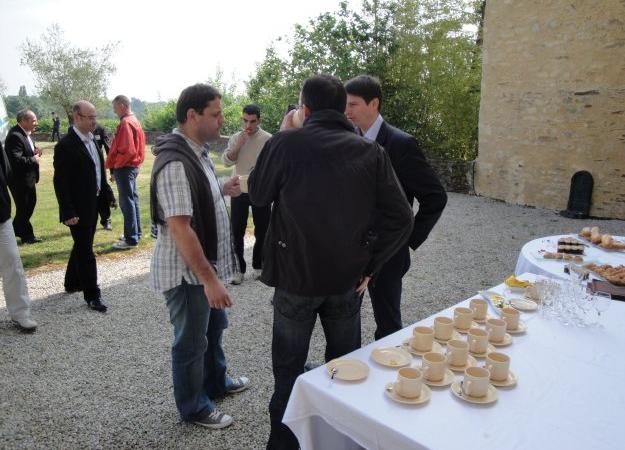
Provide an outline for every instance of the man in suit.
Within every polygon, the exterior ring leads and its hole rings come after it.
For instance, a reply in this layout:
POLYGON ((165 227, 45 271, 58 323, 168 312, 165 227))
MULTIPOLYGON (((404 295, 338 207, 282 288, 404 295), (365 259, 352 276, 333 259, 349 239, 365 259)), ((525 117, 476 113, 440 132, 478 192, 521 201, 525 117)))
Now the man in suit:
POLYGON ((60 127, 61 123, 60 118, 55 112, 52 112, 53 127, 52 134, 51 138, 52 142, 58 142, 59 139, 60 141, 60 127))
POLYGON ((73 125, 68 132, 57 144, 54 151, 54 186, 60 210, 60 221, 70 228, 74 243, 67 267, 64 282, 66 292, 83 291, 84 298, 90 308, 104 313, 108 307, 102 302, 97 280, 96 260, 93 250, 93 243, 98 215, 99 206, 103 201, 111 204, 114 200, 112 190, 107 182, 102 155, 98 151, 92 132, 95 128, 97 119, 95 107, 87 101, 79 101, 73 107, 73 125))
POLYGON ((366 75, 361 75, 346 82, 347 100, 346 115, 356 127, 358 132, 365 137, 376 141, 385 149, 389 156, 396 174, 410 204, 416 199, 419 205, 410 239, 391 259, 386 262, 369 288, 376 323, 375 340, 380 339, 402 328, 401 309, 402 278, 410 267, 410 257, 409 248, 416 250, 426 239, 441 215, 447 201, 446 193, 438 177, 425 158, 414 137, 388 124, 379 113, 382 101, 382 94, 379 79, 366 75))
POLYGON ((13 174, 9 187, 15 203, 15 214, 13 225, 15 235, 21 238, 22 243, 30 244, 42 241, 35 236, 30 220, 36 204, 36 184, 39 180, 39 165, 41 152, 34 144, 31 135, 37 125, 37 117, 31 110, 20 110, 16 117, 18 123, 10 129, 5 145, 7 155, 13 174))
POLYGON ((12 226, 10 221, 11 201, 7 187, 10 176, 10 168, 0 140, 0 278, 2 282, 7 309, 12 321, 21 329, 28 332, 36 331, 37 323, 31 318, 30 301, 26 283, 26 279, 12 226))
MULTIPOLYGON (((110 150, 108 137, 104 128, 99 124, 97 124, 93 134, 100 154, 103 155, 103 150, 107 156, 110 150)), ((108 202, 102 202, 100 206, 99 212, 100 218, 100 223, 105 231, 112 231, 111 216, 111 208, 108 202)))

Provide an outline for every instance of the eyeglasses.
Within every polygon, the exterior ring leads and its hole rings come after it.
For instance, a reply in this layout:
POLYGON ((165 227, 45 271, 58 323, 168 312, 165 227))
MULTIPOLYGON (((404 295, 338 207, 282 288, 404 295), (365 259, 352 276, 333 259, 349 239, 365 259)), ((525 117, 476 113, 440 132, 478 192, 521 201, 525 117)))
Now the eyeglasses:
POLYGON ((78 112, 78 114, 80 117, 87 118, 91 120, 95 120, 97 119, 97 115, 83 115, 82 113, 78 112))

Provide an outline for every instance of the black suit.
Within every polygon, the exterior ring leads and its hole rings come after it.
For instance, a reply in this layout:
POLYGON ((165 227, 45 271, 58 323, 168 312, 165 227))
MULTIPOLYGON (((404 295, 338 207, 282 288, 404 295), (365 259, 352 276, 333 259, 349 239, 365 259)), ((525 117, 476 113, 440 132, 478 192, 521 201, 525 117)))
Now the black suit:
MULTIPOLYGON (((108 137, 105 130, 102 126, 98 124, 93 132, 94 137, 99 151, 102 155, 103 149, 106 153, 108 155, 110 148, 109 149, 108 137)), ((100 222, 102 226, 106 226, 110 221, 111 213, 110 204, 107 202, 101 202, 99 208, 100 222)))
POLYGON ((413 228, 409 241, 384 265, 373 281, 369 288, 377 328, 375 334, 376 340, 386 336, 402 328, 400 303, 402 290, 402 278, 410 267, 410 259, 409 248, 416 249, 424 242, 441 215, 447 201, 447 195, 438 177, 425 158, 414 137, 388 124, 383 122, 375 140, 387 151, 397 176, 410 204, 417 198, 419 209, 415 217, 413 228))
POLYGON ((39 164, 35 157, 35 153, 29 142, 26 133, 18 124, 10 129, 5 144, 5 149, 12 171, 12 177, 9 183, 9 187, 15 203, 16 210, 13 224, 15 235, 25 241, 34 239, 33 227, 30 222, 36 203, 36 184, 39 180, 39 164))
POLYGON ((97 193, 95 165, 88 149, 74 130, 70 128, 69 132, 56 145, 54 151, 54 187, 59 205, 60 221, 64 222, 74 217, 79 217, 79 222, 75 225, 69 226, 74 243, 67 267, 65 278, 65 288, 69 291, 83 290, 85 300, 88 302, 101 297, 97 282, 97 273, 96 260, 93 251, 93 241, 95 232, 99 206, 104 202, 110 203, 113 199, 113 193, 107 181, 102 154, 96 151, 101 174, 99 196, 97 193))

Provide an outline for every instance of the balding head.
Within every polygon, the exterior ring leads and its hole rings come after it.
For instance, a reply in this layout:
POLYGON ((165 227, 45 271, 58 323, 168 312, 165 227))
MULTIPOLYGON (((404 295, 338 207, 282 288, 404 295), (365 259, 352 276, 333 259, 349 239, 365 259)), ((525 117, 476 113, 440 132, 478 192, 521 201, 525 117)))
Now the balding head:
POLYGON ((28 132, 32 132, 36 128, 37 124, 37 118, 35 114, 32 110, 26 109, 18 111, 16 115, 16 119, 19 124, 24 130, 28 132))
POLYGON ((74 104, 72 109, 73 113, 73 122, 75 127, 83 134, 87 134, 95 129, 97 117, 94 105, 89 102, 84 100, 80 100, 74 104))

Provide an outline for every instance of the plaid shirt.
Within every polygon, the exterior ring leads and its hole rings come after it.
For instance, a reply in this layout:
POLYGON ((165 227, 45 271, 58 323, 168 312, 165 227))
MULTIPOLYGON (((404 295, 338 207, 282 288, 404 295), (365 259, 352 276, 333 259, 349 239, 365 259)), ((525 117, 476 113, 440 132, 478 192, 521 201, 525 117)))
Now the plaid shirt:
MULTIPOLYGON (((217 261, 211 261, 220 279, 226 280, 238 271, 238 264, 233 249, 229 218, 222 192, 222 188, 216 176, 212 162, 208 156, 208 147, 198 145, 175 128, 173 132, 183 137, 193 151, 197 154, 211 187, 211 193, 214 200, 218 241, 217 252, 217 261)), ((150 275, 150 287, 156 292, 163 292, 181 285, 183 278, 187 283, 196 285, 200 284, 196 276, 186 264, 178 251, 174 240, 169 232, 168 226, 158 224, 158 237, 151 262, 150 275)), ((165 219, 175 216, 193 216, 193 208, 190 187, 182 163, 175 161, 166 165, 160 172, 156 181, 158 208, 158 215, 165 219)))

